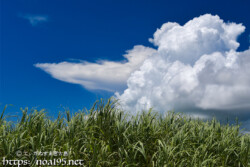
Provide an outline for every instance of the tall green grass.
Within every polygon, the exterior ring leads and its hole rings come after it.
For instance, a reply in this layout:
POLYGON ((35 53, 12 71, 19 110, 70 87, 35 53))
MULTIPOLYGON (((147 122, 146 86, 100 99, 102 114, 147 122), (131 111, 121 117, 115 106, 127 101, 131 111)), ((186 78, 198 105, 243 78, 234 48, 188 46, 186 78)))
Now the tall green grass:
POLYGON ((52 159, 55 157, 49 156, 39 157, 32 154, 28 156, 17 156, 16 151, 26 151, 30 153, 38 151, 67 151, 69 154, 68 159, 83 159, 85 166, 149 166, 170 167, 174 166, 187 167, 212 166, 216 167, 221 166, 230 166, 234 167, 241 166, 250 166, 250 136, 241 134, 238 126, 222 125, 214 119, 210 121, 205 121, 191 119, 182 115, 170 112, 165 116, 159 115, 151 110, 142 112, 139 116, 127 115, 116 107, 116 102, 107 101, 106 103, 102 100, 94 104, 95 105, 88 111, 84 111, 73 114, 67 111, 65 116, 59 114, 58 118, 53 120, 47 116, 44 110, 39 111, 35 110, 31 113, 26 109, 22 110, 22 116, 19 122, 14 124, 5 120, 3 113, 0 117, 0 158, 13 159, 28 159, 34 162, 35 159, 52 159))

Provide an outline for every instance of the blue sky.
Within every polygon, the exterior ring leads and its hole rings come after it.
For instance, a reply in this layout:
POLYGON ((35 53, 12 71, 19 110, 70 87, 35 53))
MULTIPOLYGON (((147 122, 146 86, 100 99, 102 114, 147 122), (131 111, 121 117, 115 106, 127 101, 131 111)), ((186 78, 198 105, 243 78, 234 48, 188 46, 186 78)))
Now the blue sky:
POLYGON ((249 8, 250 4, 249 0, 227 1, 149 1, 90 1, 68 0, 1 0, 1 26, 0 79, 0 97, 1 109, 6 104, 11 104, 15 105, 8 109, 9 113, 14 113, 19 112, 19 107, 32 107, 45 108, 51 113, 56 113, 64 107, 68 107, 72 110, 82 109, 84 107, 90 108, 95 100, 112 96, 114 92, 102 90, 92 90, 86 89, 78 84, 73 84, 55 79, 40 69, 35 67, 33 64, 42 63, 78 62, 81 60, 94 63, 101 60, 118 61, 124 60, 124 54, 136 45, 143 45, 153 48, 157 48, 148 39, 153 37, 154 32, 166 22, 176 22, 182 25, 196 17, 208 13, 219 16, 225 23, 229 22, 241 23, 246 27, 245 32, 240 35, 238 39, 240 46, 236 51, 243 51, 249 48, 250 20, 250 12, 249 8))

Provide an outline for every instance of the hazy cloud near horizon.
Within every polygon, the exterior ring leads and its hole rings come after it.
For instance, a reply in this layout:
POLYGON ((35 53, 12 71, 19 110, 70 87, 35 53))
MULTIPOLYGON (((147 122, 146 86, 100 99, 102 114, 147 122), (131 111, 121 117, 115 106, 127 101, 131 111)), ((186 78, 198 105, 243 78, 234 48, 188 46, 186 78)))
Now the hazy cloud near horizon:
POLYGON ((154 33, 153 38, 149 40, 157 47, 157 50, 143 46, 136 46, 125 55, 126 62, 121 62, 103 61, 95 63, 86 62, 82 63, 72 63, 68 62, 54 63, 38 63, 35 66, 50 74, 54 78, 71 83, 79 84, 90 90, 95 89, 101 89, 111 91, 117 91, 114 96, 119 99, 122 105, 125 110, 136 111, 153 107, 155 110, 163 112, 173 109, 180 110, 188 108, 194 109, 223 111, 228 113, 235 112, 247 114, 246 113, 250 108, 250 49, 240 52, 236 51, 240 44, 237 41, 237 37, 244 32, 245 27, 241 24, 230 22, 226 23, 216 15, 206 14, 195 18, 182 25, 171 22, 166 23, 154 33), (125 87, 124 92, 120 89, 125 87))

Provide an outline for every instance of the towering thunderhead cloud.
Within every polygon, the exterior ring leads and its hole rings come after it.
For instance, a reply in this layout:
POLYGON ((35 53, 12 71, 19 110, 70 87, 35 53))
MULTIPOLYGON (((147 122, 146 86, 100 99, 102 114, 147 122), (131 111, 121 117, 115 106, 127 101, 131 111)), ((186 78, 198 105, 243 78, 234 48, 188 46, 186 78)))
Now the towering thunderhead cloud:
POLYGON ((246 28, 241 24, 225 22, 217 16, 206 14, 189 21, 183 25, 171 22, 163 24, 161 28, 156 31, 150 41, 158 48, 155 49, 143 46, 136 46, 124 56, 126 60, 122 62, 102 61, 95 63, 84 62, 76 63, 65 62, 59 63, 44 63, 35 65, 52 75, 55 78, 67 82, 79 84, 90 90, 97 89, 101 89, 111 91, 118 91, 115 96, 119 99, 124 109, 135 112, 152 107, 156 110, 164 112, 172 109, 181 110, 195 109, 203 112, 211 110, 221 113, 223 112, 230 113, 246 114, 250 107, 250 49, 241 52, 237 51, 239 44, 236 39, 246 28))

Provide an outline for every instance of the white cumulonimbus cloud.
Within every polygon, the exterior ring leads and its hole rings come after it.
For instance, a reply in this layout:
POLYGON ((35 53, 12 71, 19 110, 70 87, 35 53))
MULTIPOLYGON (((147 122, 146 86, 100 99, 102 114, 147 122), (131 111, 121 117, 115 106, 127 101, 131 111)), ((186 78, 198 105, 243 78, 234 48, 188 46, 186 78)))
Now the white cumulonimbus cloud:
MULTIPOLYGON (((136 46, 124 56, 128 60, 124 62, 103 61, 95 63, 84 62, 82 63, 72 63, 68 62, 56 63, 44 63, 36 64, 35 66, 45 71, 55 78, 63 81, 82 85, 88 89, 101 89, 111 91, 117 91, 114 96, 119 99, 122 107, 126 110, 135 112, 153 107, 156 111, 181 110, 189 109, 192 110, 214 110, 228 113, 238 111, 247 114, 246 110, 250 110, 250 49, 241 52, 237 51, 239 44, 237 41, 237 37, 244 32, 245 28, 242 24, 238 24, 230 22, 226 23, 216 15, 206 14, 188 21, 185 25, 169 22, 162 25, 162 27, 155 32, 152 39, 148 39, 157 47, 157 49, 141 46, 136 46)), ((202 115, 198 113, 194 115, 202 115)))
POLYGON ((128 87, 122 94, 116 93, 116 97, 119 98, 124 109, 131 111, 139 111, 144 109, 148 109, 152 107, 156 110, 160 111, 192 109, 227 111, 245 111, 250 108, 250 50, 238 52, 239 43, 237 41, 237 37, 244 32, 245 28, 242 24, 230 23, 226 23, 217 16, 207 14, 193 19, 182 26, 176 23, 166 23, 154 33, 154 38, 149 40, 158 47, 157 54, 145 60, 140 69, 132 73, 127 82, 128 87))

